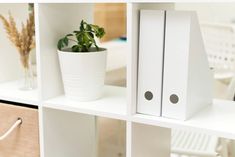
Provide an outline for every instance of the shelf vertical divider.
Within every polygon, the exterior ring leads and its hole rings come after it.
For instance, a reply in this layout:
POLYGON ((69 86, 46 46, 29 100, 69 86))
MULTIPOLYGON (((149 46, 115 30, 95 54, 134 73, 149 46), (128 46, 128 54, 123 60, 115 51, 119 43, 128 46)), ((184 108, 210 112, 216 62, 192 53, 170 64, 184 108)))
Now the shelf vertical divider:
POLYGON ((136 6, 132 3, 128 2, 130 3, 127 3, 127 38, 128 48, 129 52, 127 56, 127 99, 128 97, 127 103, 128 109, 127 109, 129 117, 136 113, 136 105, 137 85, 137 80, 138 54, 138 21, 139 17, 138 16, 138 11, 136 6))
POLYGON ((130 121, 126 121, 126 157, 132 157, 132 122, 130 121))
POLYGON ((38 106, 39 126, 39 137, 40 151, 40 155, 41 157, 45 157, 44 152, 44 142, 43 125, 43 117, 42 100, 42 88, 41 65, 41 61, 40 44, 40 36, 39 29, 40 31, 39 16, 39 3, 34 3, 34 8, 35 32, 35 37, 36 49, 36 53, 37 71, 37 79, 38 97, 38 106))
POLYGON ((128 118, 126 122, 126 157, 132 157, 132 123, 131 118, 133 114, 135 114, 136 109, 137 79, 137 52, 136 45, 137 33, 136 35, 138 29, 134 26, 133 21, 136 22, 138 21, 138 17, 133 13, 135 10, 133 12, 133 4, 132 2, 126 2, 127 8, 127 35, 128 52, 127 57, 127 105, 127 114, 128 118))

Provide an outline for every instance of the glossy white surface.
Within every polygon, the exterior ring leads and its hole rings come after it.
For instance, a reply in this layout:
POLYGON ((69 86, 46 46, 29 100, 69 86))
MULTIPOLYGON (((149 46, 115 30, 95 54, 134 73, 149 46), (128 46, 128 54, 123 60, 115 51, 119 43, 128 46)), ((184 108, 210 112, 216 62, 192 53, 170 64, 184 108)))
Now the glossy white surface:
POLYGON ((29 91, 20 90, 21 84, 20 85, 20 80, 15 80, 17 81, 10 81, 2 83, 0 83, 0 99, 2 100, 11 101, 15 102, 28 104, 33 105, 39 105, 39 100, 38 89, 28 90, 29 91))
POLYGON ((192 117, 188 120, 184 121, 171 119, 160 117, 158 117, 143 115, 138 114, 133 116, 132 121, 137 122, 153 125, 170 128, 175 128, 188 129, 190 130, 203 132, 209 134, 213 134, 222 137, 228 138, 235 139, 235 127, 234 122, 235 116, 234 112, 235 110, 235 106, 234 102, 221 100, 214 100, 212 105, 204 109, 197 113, 192 117))
POLYGON ((50 99, 44 102, 43 103, 43 107, 50 108, 58 109, 66 111, 71 111, 75 112, 82 113, 99 116, 110 118, 126 120, 127 118, 127 114, 126 93, 126 88, 111 86, 105 86, 103 95, 100 99, 92 101, 86 102, 81 102, 74 100, 69 99, 67 98, 63 95, 50 99))

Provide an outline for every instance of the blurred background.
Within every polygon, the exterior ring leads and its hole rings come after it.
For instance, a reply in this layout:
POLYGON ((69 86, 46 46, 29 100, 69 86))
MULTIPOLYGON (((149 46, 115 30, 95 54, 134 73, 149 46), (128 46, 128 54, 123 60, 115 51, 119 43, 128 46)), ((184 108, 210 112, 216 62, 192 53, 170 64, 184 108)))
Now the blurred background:
POLYGON ((107 66, 106 80, 106 84, 122 86, 126 86, 126 56, 128 52, 126 38, 126 20, 127 22, 126 15, 126 4, 122 3, 98 3, 94 5, 94 23, 101 26, 105 28, 106 34, 102 40, 100 41, 101 46, 107 48, 110 53, 108 53, 107 66))
POLYGON ((234 100, 235 87, 234 80, 234 70, 235 66, 234 62, 235 56, 235 36, 234 32, 235 20, 235 3, 193 3, 183 4, 177 3, 179 4, 175 4, 175 10, 193 10, 197 12, 199 20, 201 26, 201 30, 203 37, 205 47, 209 62, 210 67, 214 74, 214 97, 217 98, 230 100, 234 100))
POLYGON ((98 3, 94 5, 94 23, 101 26, 105 28, 106 32, 106 34, 102 40, 103 41, 109 41, 123 36, 124 38, 126 35, 126 4, 122 3, 98 3))
MULTIPOLYGON (((105 83, 111 85, 126 87, 126 56, 128 52, 127 44, 126 39, 126 23, 127 19, 126 14, 126 4, 122 3, 98 3, 94 5, 94 23, 101 26, 105 28, 106 34, 101 41, 100 45, 108 49, 107 67, 106 78, 105 83)), ((103 118, 98 118, 99 140, 98 153, 99 151, 99 157, 125 157, 126 149, 126 123, 123 121, 111 119, 103 118)))

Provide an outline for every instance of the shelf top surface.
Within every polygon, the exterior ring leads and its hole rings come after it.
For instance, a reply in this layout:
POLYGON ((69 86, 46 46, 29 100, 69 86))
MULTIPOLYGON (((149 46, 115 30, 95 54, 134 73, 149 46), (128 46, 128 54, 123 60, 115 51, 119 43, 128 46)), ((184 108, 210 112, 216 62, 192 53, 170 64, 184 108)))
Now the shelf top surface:
POLYGON ((235 139, 235 102, 222 100, 214 100, 213 105, 209 106, 193 116, 193 117, 188 120, 184 121, 177 120, 165 118, 163 117, 157 117, 145 115, 137 114, 133 116, 132 121, 137 122, 153 125, 170 128, 178 128, 194 130, 216 135, 222 137, 233 139, 235 139))
POLYGON ((8 82, 0 83, 0 100, 10 101, 14 102, 27 104, 35 106, 38 106, 39 101, 38 94, 38 90, 36 89, 26 91, 22 90, 20 90, 20 81, 6 81, 8 82))
POLYGON ((43 107, 62 110, 75 112, 87 114, 104 117, 117 119, 126 120, 127 116, 127 109, 126 92, 126 88, 121 87, 109 86, 105 86, 104 90, 103 97, 97 100, 93 101, 85 102, 81 102, 67 98, 65 95, 61 95, 57 97, 48 100, 44 102, 43 103, 43 107))

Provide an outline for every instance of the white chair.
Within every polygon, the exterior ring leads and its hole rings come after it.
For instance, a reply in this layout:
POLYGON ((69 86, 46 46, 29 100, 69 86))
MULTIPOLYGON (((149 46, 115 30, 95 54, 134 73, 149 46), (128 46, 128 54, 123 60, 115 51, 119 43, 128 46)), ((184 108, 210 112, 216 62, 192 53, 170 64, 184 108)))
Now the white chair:
POLYGON ((211 67, 213 68, 216 80, 217 79, 224 79, 233 77, 234 73, 235 65, 235 28, 233 24, 224 24, 206 23, 202 23, 201 25, 201 29, 205 47, 207 53, 210 66, 211 67))
POLYGON ((201 25, 201 29, 205 47, 208 57, 209 63, 211 68, 213 68, 214 74, 214 78, 217 80, 225 82, 229 80, 229 85, 224 86, 227 87, 224 98, 228 99, 233 100, 235 91, 235 80, 234 76, 235 66, 235 25, 233 24, 228 24, 208 23, 202 23, 201 25))
MULTIPOLYGON (((201 24, 203 39, 204 39, 205 47, 207 52, 210 65, 212 67, 215 69, 215 79, 220 80, 226 79, 230 79, 230 81, 227 87, 225 94, 225 98, 229 100, 235 100, 235 78, 234 74, 235 64, 235 25, 233 24, 226 24, 204 23, 202 24, 201 24)), ((234 152, 235 142, 233 141, 222 140, 223 143, 227 142, 229 146, 230 147, 229 152, 231 156, 235 156, 235 150, 234 152)))
POLYGON ((228 157, 228 148, 227 150, 228 145, 227 141, 219 139, 217 136, 210 135, 202 133, 194 132, 187 130, 176 129, 172 129, 172 134, 171 153, 174 155, 180 156, 195 157, 228 157))

